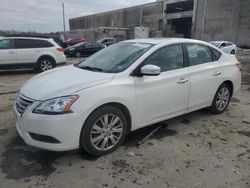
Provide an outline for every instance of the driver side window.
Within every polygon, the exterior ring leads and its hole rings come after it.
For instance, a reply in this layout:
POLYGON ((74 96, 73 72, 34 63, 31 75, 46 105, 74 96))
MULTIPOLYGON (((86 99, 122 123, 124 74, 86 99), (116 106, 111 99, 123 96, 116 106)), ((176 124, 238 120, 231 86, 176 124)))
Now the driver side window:
POLYGON ((144 61, 144 65, 155 65, 160 67, 161 68, 161 72, 169 71, 177 69, 183 68, 183 54, 182 45, 180 44, 175 44, 177 45, 172 45, 164 47, 160 49, 154 53, 147 59, 144 61))

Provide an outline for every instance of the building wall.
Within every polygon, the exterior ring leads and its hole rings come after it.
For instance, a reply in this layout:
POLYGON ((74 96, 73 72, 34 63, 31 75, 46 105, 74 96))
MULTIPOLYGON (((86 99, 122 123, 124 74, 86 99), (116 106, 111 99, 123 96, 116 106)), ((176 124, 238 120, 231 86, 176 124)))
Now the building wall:
POLYGON ((239 45, 250 45, 250 0, 197 0, 197 6, 196 21, 194 33, 193 38, 200 39, 205 41, 220 40, 226 40, 231 41, 239 45))
POLYGON ((149 27, 151 32, 150 35, 151 36, 155 35, 156 31, 160 30, 159 29, 159 20, 162 19, 163 15, 162 6, 162 2, 153 2, 155 3, 144 4, 144 5, 127 8, 107 12, 103 13, 75 18, 69 20, 70 28, 70 30, 81 29, 89 29, 101 27, 113 27, 132 28, 143 25, 145 27, 149 27))
POLYGON ((240 0, 240 10, 238 18, 238 22, 236 32, 236 43, 241 45, 242 46, 248 46, 250 49, 250 1, 248 0, 240 0))
MULTIPOLYGON (((194 8, 192 22, 192 38, 199 39, 206 41, 219 40, 228 40, 233 42, 240 46, 250 46, 250 0, 194 0, 194 8)), ((163 36, 177 36, 182 37, 182 35, 175 35, 179 33, 173 33, 172 29, 172 25, 168 25, 166 19, 166 11, 165 14, 166 4, 176 2, 181 2, 186 0, 170 0, 160 1, 161 0, 155 2, 138 6, 126 8, 108 12, 75 18, 69 20, 70 26, 70 30, 83 29, 95 29, 101 27, 114 27, 129 28, 127 38, 134 38, 134 33, 133 28, 140 26, 149 27, 149 37, 159 36, 159 30, 162 30, 163 36)))

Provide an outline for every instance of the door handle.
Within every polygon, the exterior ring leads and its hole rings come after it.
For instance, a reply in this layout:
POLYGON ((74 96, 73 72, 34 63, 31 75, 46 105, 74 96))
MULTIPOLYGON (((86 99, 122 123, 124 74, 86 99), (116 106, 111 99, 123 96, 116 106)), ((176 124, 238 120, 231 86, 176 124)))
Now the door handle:
POLYGON ((215 71, 213 74, 213 76, 216 76, 221 75, 221 72, 219 71, 215 71))
POLYGON ((182 78, 176 83, 180 84, 188 82, 188 79, 182 78))

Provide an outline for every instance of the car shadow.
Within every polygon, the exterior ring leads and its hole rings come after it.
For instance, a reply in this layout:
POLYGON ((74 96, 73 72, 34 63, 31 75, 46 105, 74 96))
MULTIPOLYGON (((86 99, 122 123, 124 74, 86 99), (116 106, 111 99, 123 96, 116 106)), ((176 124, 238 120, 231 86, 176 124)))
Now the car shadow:
MULTIPOLYGON (((36 176, 40 175, 46 177, 57 170, 54 164, 57 164, 57 160, 63 157, 67 157, 67 161, 73 158, 79 158, 83 160, 94 161, 98 159, 98 157, 93 156, 82 150, 76 150, 64 152, 56 152, 37 149, 26 145, 24 141, 17 135, 12 140, 6 147, 6 150, 2 154, 3 159, 0 165, 0 167, 5 174, 7 174, 7 178, 12 179, 18 179, 27 178, 32 176, 36 176)), ((153 145, 147 140, 154 139, 162 139, 169 136, 173 136, 179 133, 174 129, 177 123, 189 124, 192 123, 189 119, 195 119, 194 117, 200 116, 200 117, 205 119, 209 117, 209 113, 203 110, 195 112, 165 121, 142 128, 128 134, 122 146, 121 146, 124 151, 132 147, 138 147, 141 145, 139 143, 145 139, 145 137, 149 145, 153 145), (150 136, 149 136, 155 129, 156 131, 150 136), (169 128, 168 124, 171 124, 171 128, 169 128)))
POLYGON ((15 75, 30 74, 38 74, 37 72, 32 69, 14 69, 12 70, 0 70, 0 76, 7 75, 15 75))

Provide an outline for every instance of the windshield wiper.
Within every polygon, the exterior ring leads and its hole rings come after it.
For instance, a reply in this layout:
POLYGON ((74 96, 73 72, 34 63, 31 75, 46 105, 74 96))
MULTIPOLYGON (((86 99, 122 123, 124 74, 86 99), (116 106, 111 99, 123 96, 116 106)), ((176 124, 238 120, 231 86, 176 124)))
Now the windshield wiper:
POLYGON ((99 68, 92 67, 88 66, 83 66, 79 67, 79 68, 92 71, 99 72, 103 72, 103 69, 99 68))

